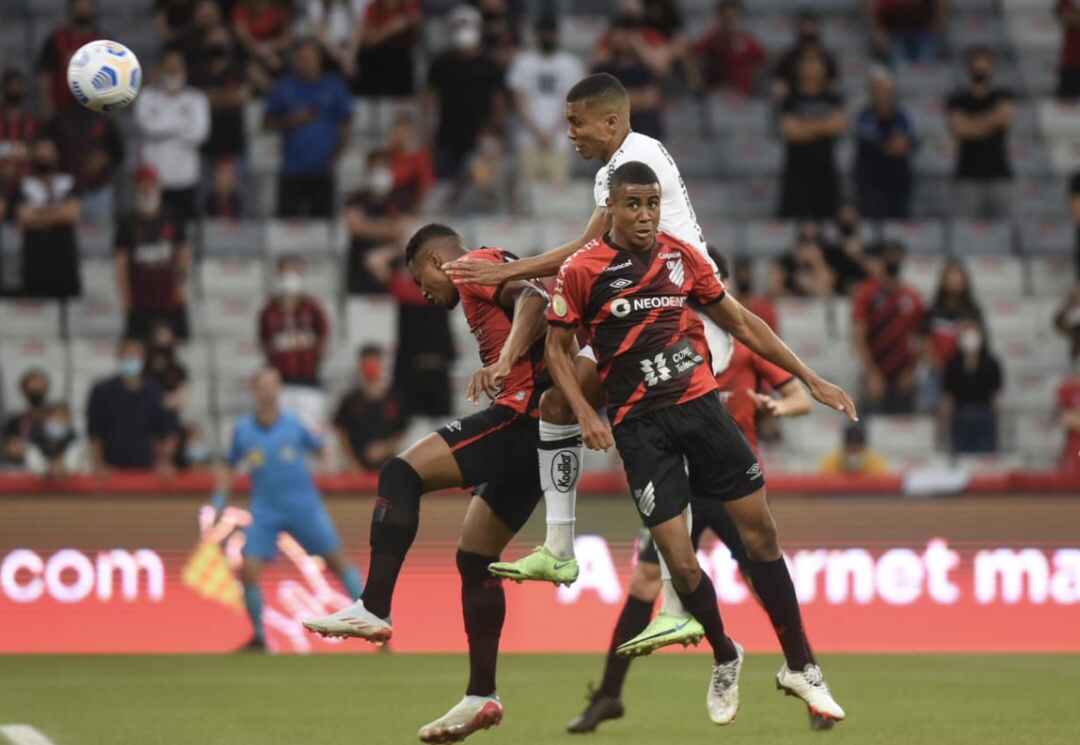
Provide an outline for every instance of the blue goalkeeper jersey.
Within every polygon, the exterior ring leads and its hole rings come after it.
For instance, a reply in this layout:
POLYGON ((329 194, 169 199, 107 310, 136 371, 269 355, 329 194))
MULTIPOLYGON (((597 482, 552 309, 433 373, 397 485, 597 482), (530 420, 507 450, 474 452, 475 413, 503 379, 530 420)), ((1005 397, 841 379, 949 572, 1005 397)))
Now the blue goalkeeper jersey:
POLYGON ((319 494, 306 461, 307 454, 319 450, 322 444, 321 437, 292 413, 282 411, 276 421, 267 426, 260 423, 252 412, 237 418, 227 459, 233 467, 244 466, 251 475, 252 511, 259 511, 285 509, 319 499, 319 494))

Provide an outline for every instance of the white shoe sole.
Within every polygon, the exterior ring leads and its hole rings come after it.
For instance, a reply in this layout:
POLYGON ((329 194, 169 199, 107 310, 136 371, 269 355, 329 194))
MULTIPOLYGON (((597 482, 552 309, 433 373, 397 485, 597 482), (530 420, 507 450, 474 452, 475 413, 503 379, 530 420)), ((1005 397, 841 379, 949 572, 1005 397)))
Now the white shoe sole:
POLYGON ((458 729, 452 730, 433 728, 427 731, 422 731, 419 735, 421 741, 427 743, 454 743, 462 741, 475 732, 488 729, 499 724, 503 716, 503 708, 496 701, 491 701, 484 704, 467 724, 458 729))
POLYGON ((365 633, 363 629, 340 619, 328 618, 303 620, 302 625, 311 632, 317 633, 324 637, 335 638, 360 638, 375 644, 384 644, 392 638, 392 628, 388 626, 378 628, 370 632, 365 633))
POLYGON ((776 685, 777 689, 784 692, 786 696, 791 696, 797 698, 805 703, 812 716, 819 717, 823 722, 819 724, 812 723, 812 729, 830 729, 832 725, 826 725, 825 722, 834 722, 843 721, 846 715, 842 716, 837 716, 833 713, 824 711, 815 707, 792 688, 784 685, 778 676, 776 679, 776 685))

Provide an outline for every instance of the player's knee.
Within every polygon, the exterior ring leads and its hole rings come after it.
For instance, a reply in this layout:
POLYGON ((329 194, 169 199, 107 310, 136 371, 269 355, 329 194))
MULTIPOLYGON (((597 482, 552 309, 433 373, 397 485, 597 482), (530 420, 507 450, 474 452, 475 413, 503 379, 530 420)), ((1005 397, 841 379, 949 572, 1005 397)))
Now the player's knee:
POLYGON ((392 502, 395 507, 399 504, 405 505, 414 503, 418 506, 423 487, 421 478, 417 471, 406 460, 395 456, 387 461, 380 469, 378 488, 378 498, 392 502))
POLYGON ((458 548, 456 556, 456 562, 463 585, 483 585, 490 581, 492 587, 501 584, 501 580, 490 573, 487 567, 493 562, 498 561, 499 556, 486 556, 458 548))
POLYGON ((686 591, 695 587, 701 574, 700 566, 694 553, 690 552, 678 555, 666 560, 671 573, 672 581, 681 591, 686 591))
POLYGON ((631 578, 629 589, 629 594, 640 600, 652 601, 659 595, 662 585, 661 571, 658 563, 639 561, 631 578))
POLYGON ((373 552, 404 557, 415 538, 419 521, 419 505, 422 492, 422 481, 415 469, 401 458, 395 457, 386 462, 380 470, 378 493, 373 513, 370 544, 373 552))
POLYGON ((567 425, 576 423, 576 418, 564 395, 556 388, 550 388, 542 395, 540 403, 541 420, 552 424, 567 425))

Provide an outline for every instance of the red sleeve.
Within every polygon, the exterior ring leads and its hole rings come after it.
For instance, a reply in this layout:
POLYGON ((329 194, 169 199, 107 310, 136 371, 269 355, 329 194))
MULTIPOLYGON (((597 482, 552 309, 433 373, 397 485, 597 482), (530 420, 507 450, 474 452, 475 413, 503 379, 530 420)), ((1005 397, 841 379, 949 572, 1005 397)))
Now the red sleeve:
POLYGON ((750 33, 746 33, 744 37, 747 45, 747 56, 755 62, 763 62, 767 57, 767 53, 764 47, 756 37, 750 33))
POLYGON ((776 389, 795 378, 791 373, 754 353, 752 357, 754 366, 758 378, 767 388, 776 389))
POLYGON ((696 54, 701 54, 707 51, 714 43, 718 33, 714 30, 711 30, 702 35, 702 36, 694 45, 693 49, 696 54))
POLYGON ((869 285, 864 282, 857 287, 852 302, 852 318, 856 321, 866 321, 870 315, 869 300, 870 296, 869 285))
POLYGON ((557 275, 552 300, 548 307, 548 322, 552 325, 566 327, 576 327, 582 324, 583 311, 588 301, 587 277, 588 271, 582 256, 574 254, 564 262, 557 275))
POLYGON ((693 283, 690 289, 690 294, 702 304, 708 305, 721 299, 725 293, 724 285, 717 277, 712 267, 696 249, 678 240, 674 245, 682 251, 684 266, 688 269, 693 283))

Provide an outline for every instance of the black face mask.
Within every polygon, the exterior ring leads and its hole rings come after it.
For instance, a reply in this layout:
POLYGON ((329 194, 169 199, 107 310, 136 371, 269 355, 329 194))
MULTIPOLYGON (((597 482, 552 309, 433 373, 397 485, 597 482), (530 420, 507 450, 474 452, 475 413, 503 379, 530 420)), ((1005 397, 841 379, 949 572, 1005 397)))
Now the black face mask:
POLYGON ((4 100, 8 105, 15 106, 21 105, 25 100, 26 96, 24 90, 20 89, 12 89, 4 93, 4 100))
POLYGON ((24 396, 29 404, 33 408, 40 408, 45 403, 46 397, 46 393, 43 391, 35 391, 37 390, 24 393, 24 396))
POLYGON ((847 238, 854 236, 856 233, 856 226, 852 223, 837 223, 837 229, 841 236, 847 238))
POLYGON ((35 160, 33 163, 33 168, 34 172, 40 175, 50 174, 56 171, 57 165, 55 161, 49 160, 35 160))
POLYGON ((809 45, 816 44, 819 39, 819 34, 815 31, 808 31, 799 33, 799 40, 802 45, 809 45))
POLYGON ((889 260, 884 263, 884 270, 887 276, 891 278, 897 277, 900 275, 902 266, 900 260, 889 260))
POLYGON ((556 41, 551 39, 541 39, 538 43, 539 49, 546 54, 549 54, 555 51, 557 47, 556 41))
POLYGON ((752 281, 749 279, 735 279, 734 283, 737 294, 741 297, 752 295, 752 281))
POLYGON ((973 83, 980 84, 986 83, 990 77, 989 73, 981 71, 976 72, 974 71, 969 74, 973 83))
POLYGON ((73 24, 80 27, 92 27, 96 22, 97 18, 96 14, 91 13, 72 17, 73 24))
POLYGON ((228 56, 229 51, 228 47, 215 45, 206 48, 205 51, 208 56, 218 59, 228 56))

